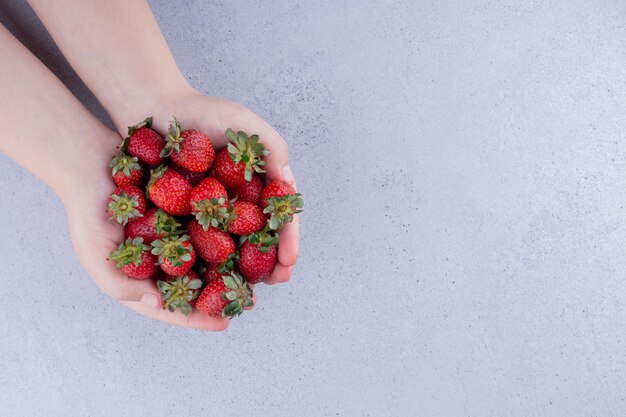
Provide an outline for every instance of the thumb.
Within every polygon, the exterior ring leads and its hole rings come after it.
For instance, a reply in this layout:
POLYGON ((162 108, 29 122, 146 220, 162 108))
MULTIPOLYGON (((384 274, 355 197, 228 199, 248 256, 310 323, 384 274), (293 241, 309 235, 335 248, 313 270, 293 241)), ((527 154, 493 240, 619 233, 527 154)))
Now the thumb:
MULTIPOLYGON (((140 302, 154 308, 160 307, 161 302, 161 298, 159 293, 153 280, 149 279, 145 280, 137 280, 129 278, 122 274, 116 273, 111 277, 108 277, 105 284, 99 287, 109 296, 121 302, 140 302)), ((98 283, 100 286, 100 279, 98 283)))
POLYGON ((155 283, 152 279, 138 280, 129 278, 125 275, 110 262, 107 262, 106 268, 97 274, 92 274, 99 288, 110 297, 121 302, 141 302, 151 307, 156 308, 161 305, 161 298, 160 293, 156 287, 155 283))

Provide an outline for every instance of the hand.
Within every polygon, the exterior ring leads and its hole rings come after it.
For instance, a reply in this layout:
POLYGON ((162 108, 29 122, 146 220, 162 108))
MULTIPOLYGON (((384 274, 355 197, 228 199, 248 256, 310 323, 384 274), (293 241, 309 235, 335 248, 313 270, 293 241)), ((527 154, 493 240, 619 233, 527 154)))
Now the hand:
POLYGON ((108 164, 122 138, 108 129, 90 114, 52 73, 0 25, 0 56, 12 56, 11 60, 0 60, 0 122, 5 130, 12 134, 0 137, 0 151, 5 153, 41 179, 57 193, 66 208, 73 244, 82 264, 103 291, 143 315, 176 325, 209 330, 224 330, 230 322, 224 318, 213 318, 195 312, 186 317, 179 312, 171 313, 161 308, 160 295, 153 280, 140 281, 129 279, 107 258, 124 236, 123 227, 109 220, 105 205, 114 186, 108 164))
MULTIPOLYGON (((167 132, 168 125, 173 115, 177 117, 183 128, 195 128, 209 135, 216 149, 220 149, 227 144, 225 132, 229 127, 236 131, 242 130, 250 134, 258 134, 261 141, 271 153, 265 159, 266 178, 270 180, 282 180, 296 186, 294 177, 289 166, 287 145, 284 139, 267 123, 257 115, 248 109, 238 104, 222 99, 204 96, 192 90, 190 90, 171 98, 159 100, 152 110, 152 114, 142 115, 141 119, 150 116, 154 118, 153 128, 163 135, 167 132)), ((278 262, 267 284, 283 283, 289 281, 299 253, 299 216, 295 214, 293 222, 286 225, 279 231, 278 262)), ((136 123, 140 120, 127 120, 128 125, 136 123)), ((144 109, 151 106, 139 106, 144 109)))
MULTIPOLYGON (((77 181, 61 193, 68 215, 68 221, 74 247, 81 262, 99 287, 108 295, 141 314, 174 325, 221 332, 228 327, 230 320, 225 318, 211 318, 195 310, 187 317, 177 311, 173 313, 161 308, 161 297, 153 281, 128 279, 107 257, 124 238, 123 227, 109 220, 105 209, 106 201, 115 187, 111 179, 108 164, 121 140, 120 136, 111 132, 105 138, 97 141, 91 146, 82 148, 81 156, 72 159, 81 161, 75 168, 77 181)), ((191 92, 169 100, 163 100, 153 113, 155 129, 161 134, 165 133, 172 115, 176 115, 183 127, 197 128, 210 136, 217 150, 226 145, 224 133, 228 127, 258 134, 270 153, 266 160, 267 178, 284 180, 296 186, 288 162, 287 145, 277 132, 257 115, 237 104, 191 92)), ((268 284, 288 281, 298 256, 299 242, 298 214, 293 222, 283 227, 280 231, 278 262, 268 284)), ((128 124, 138 122, 132 119, 128 124)))
POLYGON ((105 207, 107 201, 115 186, 111 179, 108 164, 122 138, 110 131, 107 137, 94 142, 92 146, 83 148, 81 154, 73 157, 71 161, 78 161, 71 165, 75 180, 70 183, 59 193, 67 210, 69 227, 74 248, 82 264, 100 288, 108 295, 141 314, 171 324, 205 330, 220 331, 228 328, 229 318, 215 318, 204 315, 198 311, 194 311, 188 316, 184 316, 178 311, 172 313, 161 308, 161 297, 153 280, 136 280, 126 277, 108 258, 111 251, 115 249, 124 238, 123 228, 117 223, 109 220, 105 207))

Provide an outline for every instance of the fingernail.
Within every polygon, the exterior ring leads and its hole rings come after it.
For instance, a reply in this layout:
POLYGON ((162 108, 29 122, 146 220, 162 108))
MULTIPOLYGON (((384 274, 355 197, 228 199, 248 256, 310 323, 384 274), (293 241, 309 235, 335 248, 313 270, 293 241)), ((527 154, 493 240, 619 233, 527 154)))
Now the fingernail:
POLYGON ((289 183, 293 183, 295 179, 294 178, 292 171, 289 165, 286 165, 282 170, 283 177, 283 181, 285 181, 289 183))
POLYGON ((159 300, 157 296, 151 293, 146 293, 141 297, 140 301, 144 304, 148 306, 153 308, 157 308, 159 305, 159 300))

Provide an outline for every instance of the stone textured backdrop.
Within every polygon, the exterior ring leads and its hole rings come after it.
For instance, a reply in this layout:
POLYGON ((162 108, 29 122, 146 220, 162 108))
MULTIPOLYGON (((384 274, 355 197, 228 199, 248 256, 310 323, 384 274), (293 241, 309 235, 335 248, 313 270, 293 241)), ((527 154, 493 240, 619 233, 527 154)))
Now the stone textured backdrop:
MULTIPOLYGON (((164 416, 168 415, 273 416, 601 416, 624 415, 626 368, 626 80, 625 76, 626 4, 622 1, 296 1, 150 2, 181 69, 200 91, 244 103, 274 124, 290 143, 292 165, 307 203, 302 220, 301 259, 290 284, 258 288, 258 308, 239 319, 222 335, 172 327, 140 317, 101 294, 78 263, 70 244, 63 208, 51 191, 5 156, 0 156, 1 269, 0 414, 27 416, 164 416), (28 225, 18 217, 27 209, 28 225)), ((25 2, 9 0, 0 5, 0 19, 62 79, 90 109, 106 120, 101 107, 75 76, 25 2)))

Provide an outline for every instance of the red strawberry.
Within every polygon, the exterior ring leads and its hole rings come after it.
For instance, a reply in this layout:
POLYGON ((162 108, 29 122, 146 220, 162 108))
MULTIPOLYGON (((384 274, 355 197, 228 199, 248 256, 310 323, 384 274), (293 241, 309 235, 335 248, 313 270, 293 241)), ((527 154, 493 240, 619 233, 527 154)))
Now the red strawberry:
POLYGON ((182 314, 187 315, 191 313, 196 298, 198 297, 202 283, 195 272, 190 270, 186 274, 176 277, 169 277, 165 280, 161 280, 157 281, 157 287, 162 294, 163 304, 163 308, 173 312, 179 308, 182 314))
POLYGON ((198 184, 207 174, 203 172, 193 172, 181 167, 173 163, 168 167, 179 173, 184 177, 194 186, 198 184))
POLYGON ((269 224, 271 228, 275 230, 279 228, 283 225, 292 221, 294 214, 300 213, 304 203, 300 194, 296 192, 293 186, 283 181, 275 180, 268 184, 261 192, 262 207, 264 207, 264 212, 270 216, 269 224))
POLYGON ((208 265, 206 269, 202 272, 201 276, 205 283, 208 283, 216 279, 217 279, 221 278, 221 274, 218 269, 217 265, 211 264, 213 265, 208 265))
POLYGON ((261 193, 262 208, 268 207, 268 202, 264 201, 268 198, 282 197, 290 195, 296 194, 296 192, 292 185, 286 182, 278 180, 274 180, 264 187, 261 193))
POLYGON ((233 210, 228 225, 228 232, 239 235, 248 235, 262 229, 266 223, 266 218, 261 208, 254 204, 247 202, 236 201, 232 203, 233 210))
POLYGON ((259 246, 246 241, 240 248, 239 263, 238 263, 240 272, 246 279, 249 283, 257 283, 265 280, 269 278, 277 262, 277 247, 273 246, 269 247, 267 252, 262 252, 259 246))
POLYGON ((200 182, 191 192, 190 201, 192 212, 202 227, 206 230, 211 226, 219 228, 224 228, 229 219, 228 204, 228 199, 226 189, 215 179, 211 177, 207 177, 200 182))
POLYGON ((203 313, 209 316, 216 317, 232 317, 242 314, 245 308, 252 307, 254 303, 252 298, 253 294, 252 290, 241 276, 232 271, 229 275, 223 275, 208 282, 196 302, 196 308, 203 313))
POLYGON ((143 243, 143 238, 137 238, 133 239, 128 239, 124 242, 119 244, 118 249, 114 251, 110 254, 110 259, 117 262, 117 267, 121 269, 128 277, 141 280, 151 278, 156 272, 158 268, 156 264, 157 258, 151 253, 148 246, 143 243))
POLYGON ((143 163, 154 166, 161 164, 163 160, 161 154, 165 144, 161 136, 155 131, 151 129, 152 119, 150 116, 142 122, 134 126, 128 127, 128 137, 125 142, 125 146, 127 150, 131 155, 135 156, 143 163))
POLYGON ((208 136, 201 132, 193 129, 181 130, 181 126, 175 117, 170 125, 166 139, 166 144, 161 154, 162 157, 170 156, 176 164, 192 172, 204 172, 208 170, 213 162, 215 155, 214 149, 208 136))
POLYGON ((133 185, 122 185, 115 189, 108 201, 107 207, 110 218, 112 221, 114 219, 123 225, 133 221, 140 217, 142 217, 146 210, 146 200, 141 189, 133 185))
POLYGON ((192 188, 191 184, 179 173, 162 165, 152 171, 150 181, 147 187, 147 195, 156 205, 168 214, 182 216, 190 214, 191 210, 190 203, 190 196, 192 188))
POLYGON ((141 218, 127 224, 125 228, 125 237, 133 239, 141 236, 146 244, 151 244, 154 240, 168 236, 176 233, 177 229, 180 225, 174 218, 160 209, 153 207, 146 210, 141 218))
POLYGON ((260 200, 261 192, 263 188, 263 182, 258 174, 253 173, 251 181, 246 181, 241 187, 234 189, 229 190, 229 199, 235 199, 235 198, 239 201, 249 202, 258 205, 260 204, 260 200))
POLYGON ((227 149, 228 148, 222 148, 217 154, 212 168, 210 172, 210 175, 216 178, 228 188, 237 188, 242 186, 246 182, 244 177, 245 165, 243 164, 237 164, 233 162, 227 149))
POLYGON ((269 154, 262 143, 259 143, 259 135, 253 135, 249 137, 246 133, 241 131, 236 134, 232 129, 228 129, 225 134, 230 141, 225 148, 218 152, 211 174, 216 178, 227 188, 238 188, 244 185, 246 181, 251 181, 253 172, 266 172, 261 168, 265 163, 261 158, 269 154))
POLYGON ((277 261, 277 249, 278 237, 277 233, 270 230, 267 226, 261 231, 248 236, 239 249, 239 259, 238 264, 240 272, 246 279, 249 283, 257 283, 265 280, 270 277, 277 261))
POLYGON ((187 225, 188 232, 191 242, 199 256, 206 261, 212 264, 219 264, 228 260, 231 255, 235 253, 235 242, 228 233, 212 227, 205 231, 201 225, 196 221, 192 220, 187 225))
POLYGON ((157 239, 152 242, 152 255, 159 255, 158 262, 164 272, 172 276, 179 276, 188 272, 192 267, 196 259, 196 255, 193 247, 189 240, 189 236, 184 235, 179 237, 175 236, 167 237, 163 239, 157 239))
POLYGON ((143 171, 138 162, 138 159, 121 151, 118 155, 113 157, 109 164, 112 169, 112 177, 117 186, 126 185, 134 185, 139 186, 141 183, 143 171))

